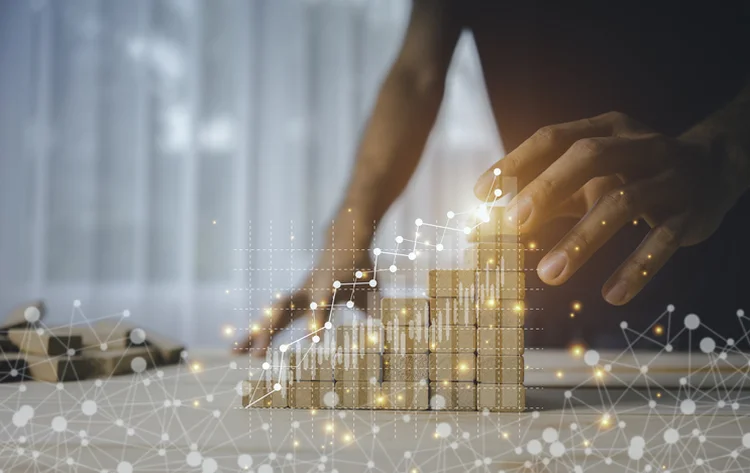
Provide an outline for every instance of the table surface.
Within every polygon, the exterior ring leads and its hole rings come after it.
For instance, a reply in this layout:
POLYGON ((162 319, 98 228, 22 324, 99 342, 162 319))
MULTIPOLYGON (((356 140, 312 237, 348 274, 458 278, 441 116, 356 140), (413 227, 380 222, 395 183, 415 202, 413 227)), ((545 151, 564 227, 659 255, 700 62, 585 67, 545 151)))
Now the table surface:
POLYGON ((543 350, 526 352, 529 411, 522 413, 338 410, 242 409, 237 384, 260 371, 260 362, 222 352, 194 351, 186 363, 133 375, 73 383, 51 384, 33 382, 0 384, 0 472, 58 471, 95 472, 186 471, 250 471, 268 473, 275 471, 402 472, 527 471, 745 471, 750 469, 750 391, 742 389, 748 381, 748 355, 735 353, 725 359, 715 354, 591 353, 586 360, 561 351, 543 350))

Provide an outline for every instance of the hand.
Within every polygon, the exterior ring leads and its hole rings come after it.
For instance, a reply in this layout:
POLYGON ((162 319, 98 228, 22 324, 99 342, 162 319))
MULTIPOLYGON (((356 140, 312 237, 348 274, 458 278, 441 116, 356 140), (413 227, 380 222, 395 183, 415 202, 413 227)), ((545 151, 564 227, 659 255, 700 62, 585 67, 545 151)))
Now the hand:
POLYGON ((493 169, 499 167, 503 176, 517 177, 520 191, 509 204, 509 213, 516 212, 521 232, 534 232, 550 219, 561 216, 574 216, 581 219, 541 261, 537 269, 540 277, 547 284, 560 285, 569 279, 608 240, 623 226, 642 217, 652 230, 603 286, 602 294, 609 303, 619 305, 627 303, 647 284, 679 247, 693 245, 705 240, 717 229, 723 217, 738 197, 730 161, 720 154, 712 155, 708 145, 683 139, 671 138, 652 131, 621 113, 611 112, 593 118, 542 128, 482 176, 475 187, 475 193, 483 199, 492 189, 493 169))
POLYGON ((304 317, 311 317, 311 331, 321 327, 328 319, 333 292, 333 283, 337 280, 342 283, 342 287, 336 291, 336 303, 341 304, 351 300, 357 308, 365 310, 366 306, 367 291, 362 289, 370 289, 367 283, 372 275, 370 271, 373 267, 368 248, 372 234, 372 225, 358 224, 350 218, 344 217, 337 220, 332 227, 326 248, 321 254, 314 268, 300 288, 280 300, 264 311, 263 318, 251 332, 248 341, 243 345, 242 350, 251 350, 254 356, 263 357, 275 333, 289 325, 292 321, 304 317), (345 285, 356 280, 360 283, 352 295, 351 286, 345 285), (356 271, 363 271, 362 278, 355 278, 356 271), (312 311, 310 305, 314 301, 318 307, 312 311))

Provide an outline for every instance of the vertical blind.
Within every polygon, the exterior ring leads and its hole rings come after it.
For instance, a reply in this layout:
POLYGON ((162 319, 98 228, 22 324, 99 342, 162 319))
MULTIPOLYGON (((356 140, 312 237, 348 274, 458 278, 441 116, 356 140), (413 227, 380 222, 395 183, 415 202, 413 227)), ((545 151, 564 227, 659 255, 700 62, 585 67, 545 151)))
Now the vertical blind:
MULTIPOLYGON (((0 0, 0 311, 40 296, 49 303, 51 323, 63 323, 82 315, 72 308, 77 299, 86 318, 97 318, 128 309, 136 321, 199 346, 224 344, 222 326, 247 326, 250 308, 266 304, 274 291, 293 287, 310 266, 314 252, 345 188, 358 141, 381 82, 401 42, 410 9, 408 0, 104 0, 26 1, 0 0)), ((408 188, 383 221, 383 239, 413 228, 414 219, 443 220, 446 211, 474 205, 471 189, 477 176, 498 157, 501 149, 483 87, 481 70, 470 34, 462 37, 452 64, 443 107, 421 163, 408 188)))

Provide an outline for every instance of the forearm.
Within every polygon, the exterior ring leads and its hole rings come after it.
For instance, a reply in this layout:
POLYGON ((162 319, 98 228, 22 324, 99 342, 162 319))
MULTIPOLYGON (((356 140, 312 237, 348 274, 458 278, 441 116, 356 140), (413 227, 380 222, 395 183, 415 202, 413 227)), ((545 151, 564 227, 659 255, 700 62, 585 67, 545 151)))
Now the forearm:
POLYGON ((707 146, 712 151, 724 158, 718 165, 726 166, 728 179, 727 186, 732 199, 736 200, 750 188, 750 81, 734 100, 683 134, 680 138, 707 146))
POLYGON ((384 82, 375 107, 362 138, 348 189, 338 216, 353 219, 371 228, 373 221, 378 222, 393 202, 403 191, 418 164, 441 103, 444 87, 444 76, 438 73, 434 74, 427 70, 416 70, 395 65, 384 82))

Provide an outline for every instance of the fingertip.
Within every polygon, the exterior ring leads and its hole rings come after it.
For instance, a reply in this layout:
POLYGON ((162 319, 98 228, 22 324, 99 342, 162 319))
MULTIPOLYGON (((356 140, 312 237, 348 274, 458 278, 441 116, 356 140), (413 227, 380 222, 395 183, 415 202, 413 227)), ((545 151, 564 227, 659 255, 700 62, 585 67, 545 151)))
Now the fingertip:
POLYGON ((476 197, 481 200, 485 200, 491 189, 492 183, 495 177, 493 173, 494 168, 484 172, 479 178, 476 183, 474 187, 474 192, 476 197))

